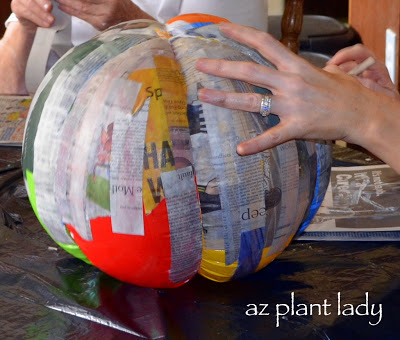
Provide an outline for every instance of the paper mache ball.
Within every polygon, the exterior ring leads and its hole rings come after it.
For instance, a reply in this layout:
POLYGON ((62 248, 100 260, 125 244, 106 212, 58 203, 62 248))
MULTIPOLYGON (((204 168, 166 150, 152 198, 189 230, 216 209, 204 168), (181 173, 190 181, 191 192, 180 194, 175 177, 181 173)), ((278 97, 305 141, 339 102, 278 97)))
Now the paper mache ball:
POLYGON ((236 145, 261 133, 279 121, 272 115, 265 119, 258 114, 220 108, 198 101, 197 90, 202 87, 241 92, 263 91, 241 81, 222 79, 198 72, 194 66, 197 59, 202 57, 253 61, 274 67, 257 53, 221 35, 217 25, 223 18, 194 14, 175 18, 165 25, 145 20, 126 22, 110 28, 89 41, 72 49, 55 64, 45 77, 33 99, 25 131, 23 150, 23 172, 31 204, 43 227, 62 248, 119 280, 148 287, 176 287, 186 282, 198 273, 212 280, 222 282, 242 277, 263 268, 284 250, 298 230, 306 227, 322 201, 329 181, 331 161, 331 150, 329 144, 301 141, 290 141, 273 149, 243 158, 236 153, 236 145))

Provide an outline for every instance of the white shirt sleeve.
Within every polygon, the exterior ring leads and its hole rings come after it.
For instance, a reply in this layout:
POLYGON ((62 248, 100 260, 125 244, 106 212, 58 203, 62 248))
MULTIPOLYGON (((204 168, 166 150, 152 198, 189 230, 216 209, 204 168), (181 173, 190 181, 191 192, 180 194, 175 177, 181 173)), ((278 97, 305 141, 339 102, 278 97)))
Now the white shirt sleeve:
POLYGON ((11 13, 11 14, 8 18, 5 23, 5 27, 7 28, 9 24, 9 23, 13 22, 17 22, 18 20, 18 19, 14 13, 11 13))
POLYGON ((99 31, 95 29, 92 25, 83 20, 80 19, 76 17, 71 17, 71 41, 74 46, 80 45, 81 44, 89 40, 93 37, 99 33, 99 31))
MULTIPOLYGON (((139 8, 151 16, 159 22, 164 23, 170 19, 180 14, 181 5, 186 0, 157 0, 157 5, 155 0, 151 1, 147 0, 132 0, 139 8)), ((202 1, 200 0, 194 0, 197 1, 202 1)))

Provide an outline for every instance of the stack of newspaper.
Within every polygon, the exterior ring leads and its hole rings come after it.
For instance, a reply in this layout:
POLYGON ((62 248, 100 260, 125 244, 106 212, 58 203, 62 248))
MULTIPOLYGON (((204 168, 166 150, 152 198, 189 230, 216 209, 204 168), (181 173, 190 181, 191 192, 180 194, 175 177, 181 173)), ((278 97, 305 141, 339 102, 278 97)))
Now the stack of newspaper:
POLYGON ((365 165, 367 166, 344 167, 332 167, 330 184, 323 202, 312 222, 303 233, 296 238, 302 240, 363 240, 367 241, 382 240, 400 240, 400 176, 390 167, 386 165, 365 165))
POLYGON ((15 146, 21 146, 22 144, 25 123, 31 101, 31 98, 27 96, 0 96, 0 145, 15 146))

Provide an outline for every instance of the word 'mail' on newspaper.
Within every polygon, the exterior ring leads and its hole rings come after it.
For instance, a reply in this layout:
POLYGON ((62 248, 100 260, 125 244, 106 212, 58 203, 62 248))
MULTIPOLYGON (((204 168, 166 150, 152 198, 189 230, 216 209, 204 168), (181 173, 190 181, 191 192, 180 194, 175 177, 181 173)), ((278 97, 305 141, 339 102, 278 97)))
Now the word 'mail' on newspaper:
POLYGON ((333 167, 330 184, 323 202, 312 222, 307 228, 304 233, 296 238, 300 240, 364 240, 368 241, 379 240, 400 240, 400 176, 393 169, 386 165, 370 165, 368 166, 344 167, 333 167))
POLYGON ((31 98, 27 96, 12 96, 0 95, 0 145, 15 146, 21 146, 22 144, 24 130, 25 124, 31 101, 31 98))

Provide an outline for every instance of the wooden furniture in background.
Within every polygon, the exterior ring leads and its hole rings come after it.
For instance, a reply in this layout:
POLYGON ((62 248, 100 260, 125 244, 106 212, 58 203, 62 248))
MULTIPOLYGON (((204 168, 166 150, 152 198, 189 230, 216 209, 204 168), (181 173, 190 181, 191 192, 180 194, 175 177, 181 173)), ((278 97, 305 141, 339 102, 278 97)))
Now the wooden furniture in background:
MULTIPOLYGON (((386 46, 385 42, 386 38, 386 29, 388 28, 394 31, 397 35, 397 52, 399 49, 400 20, 400 0, 349 0, 349 23, 360 35, 364 45, 365 45, 375 53, 378 60, 385 62, 385 50, 386 46)), ((399 70, 399 52, 398 52, 396 61, 397 69, 397 75, 395 83, 399 87, 399 70)))
POLYGON ((0 3, 0 37, 2 37, 4 33, 5 29, 4 23, 10 14, 11 12, 10 6, 11 0, 1 0, 0 3))
POLYGON ((301 32, 303 20, 303 12, 304 0, 286 0, 285 8, 281 24, 282 35, 281 42, 292 50, 293 52, 298 53, 299 49, 299 37, 301 32))

